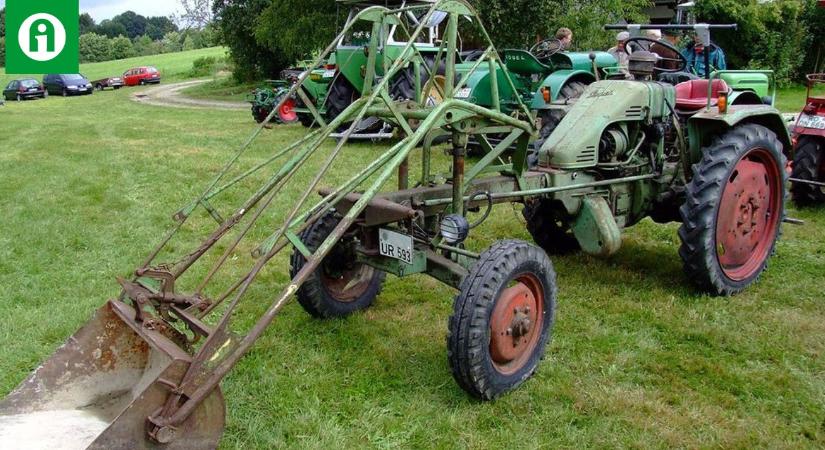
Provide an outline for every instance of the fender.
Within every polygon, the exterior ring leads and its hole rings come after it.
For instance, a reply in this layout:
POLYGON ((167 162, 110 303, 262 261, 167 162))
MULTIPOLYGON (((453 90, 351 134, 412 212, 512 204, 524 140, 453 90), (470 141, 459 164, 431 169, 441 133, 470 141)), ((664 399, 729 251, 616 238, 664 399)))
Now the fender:
POLYGON ((551 105, 545 102, 541 90, 544 87, 548 87, 551 92, 551 103, 558 100, 559 93, 563 86, 571 82, 579 81, 585 84, 589 84, 596 81, 595 76, 590 72, 582 70, 559 70, 546 77, 534 94, 530 107, 533 110, 551 109, 551 105))
POLYGON ((688 120, 689 149, 692 163, 701 160, 701 149, 711 144, 713 138, 739 124, 752 123, 764 126, 774 132, 784 147, 783 153, 788 157, 792 157, 793 146, 791 138, 781 113, 773 107, 764 105, 731 105, 727 114, 720 114, 717 107, 707 110, 703 109, 688 120))

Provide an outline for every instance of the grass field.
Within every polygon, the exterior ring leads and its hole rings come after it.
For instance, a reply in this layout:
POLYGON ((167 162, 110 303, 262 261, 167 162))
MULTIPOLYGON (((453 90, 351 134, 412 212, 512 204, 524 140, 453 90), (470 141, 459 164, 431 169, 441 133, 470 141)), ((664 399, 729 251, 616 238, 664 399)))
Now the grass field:
MULTIPOLYGON (((490 404, 469 399, 452 380, 446 360, 446 325, 455 291, 426 277, 389 278, 374 308, 342 320, 312 320, 295 302, 289 305, 223 384, 229 421, 221 448, 530 448, 823 448, 825 436, 825 209, 791 209, 790 215, 807 221, 804 227, 787 226, 777 254, 761 282, 735 298, 715 298, 696 292, 682 273, 675 224, 660 226, 647 220, 625 233, 623 250, 609 260, 577 254, 552 258, 559 276, 558 321, 546 357, 535 377, 516 391, 490 404)), ((5 395, 85 321, 97 307, 120 292, 114 276, 129 274, 172 224, 170 214, 194 198, 254 127, 248 112, 170 109, 143 105, 127 100, 133 89, 85 97, 9 103, 0 110, 0 395, 5 395)), ((285 255, 274 260, 234 320, 249 327, 287 279, 287 262, 285 255)), ((467 244, 477 251, 502 238, 529 239, 517 209, 503 204, 467 244)), ((266 130, 241 163, 251 165, 305 133, 299 125, 266 130)), ((348 146, 327 184, 345 179, 358 167, 380 155, 381 143, 348 146)), ((184 73, 196 55, 223 52, 213 49, 186 54, 187 60, 144 59, 169 73, 184 73)), ((234 279, 253 263, 247 252, 238 252, 223 280, 234 279)), ((319 167, 313 159, 286 192, 294 198, 319 167)), ((105 75, 138 61, 83 67, 89 76, 105 75)), ((215 205, 226 214, 244 196, 233 191, 215 205)), ((274 222, 290 204, 278 203, 267 220, 274 222)), ((435 168, 446 173, 448 162, 442 154, 435 168)), ((215 225, 199 215, 197 230, 215 225)))
MULTIPOLYGON (((91 80, 112 76, 121 76, 127 69, 147 65, 155 66, 161 72, 164 82, 180 80, 187 77, 187 73, 192 69, 192 62, 198 58, 210 56, 221 57, 226 54, 226 49, 222 47, 207 48, 183 52, 136 57, 127 59, 85 64, 80 64, 80 72, 91 80)), ((19 78, 32 77, 38 80, 42 80, 44 74, 18 75, 7 75, 4 68, 0 68, 0 83, 4 88, 11 80, 19 78)))

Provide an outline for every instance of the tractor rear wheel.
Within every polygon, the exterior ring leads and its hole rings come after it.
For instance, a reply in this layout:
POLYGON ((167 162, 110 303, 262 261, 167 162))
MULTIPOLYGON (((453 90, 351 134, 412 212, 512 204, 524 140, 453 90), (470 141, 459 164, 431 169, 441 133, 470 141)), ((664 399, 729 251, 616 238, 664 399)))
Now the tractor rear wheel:
MULTIPOLYGON (((352 313, 369 307, 380 292, 385 278, 385 273, 357 261, 355 252, 356 240, 354 236, 345 235, 335 246, 298 290, 296 294, 298 301, 307 312, 317 318, 343 317, 352 313)), ((303 232, 300 237, 305 246, 312 252, 316 251, 339 223, 341 217, 333 212, 322 217, 303 232)), ((291 258, 290 276, 294 278, 306 263, 305 256, 294 248, 291 258)))
MULTIPOLYGON (((538 139, 535 144, 535 149, 540 149, 543 144, 552 133, 564 117, 566 115, 566 111, 559 109, 552 109, 548 110, 543 110, 538 113, 541 120, 541 127, 538 139)), ((588 86, 582 82, 574 81, 564 85, 560 91, 557 100, 559 102, 566 101, 573 101, 579 98, 588 86)))
MULTIPOLYGON (((360 97, 354 86, 341 74, 339 73, 331 85, 326 100, 326 111, 325 118, 329 123, 337 117, 348 107, 360 97)), ((346 130, 351 126, 351 120, 340 125, 337 131, 341 132, 346 130)))
POLYGON ((764 126, 749 124, 738 126, 724 134, 703 150, 702 160, 693 166, 693 177, 686 190, 686 201, 679 210, 683 221, 678 233, 682 243, 679 251, 687 276, 701 288, 717 295, 732 295, 742 291, 757 280, 766 267, 781 232, 784 210, 786 171, 782 145, 773 132, 764 126))
POLYGON ((580 246, 570 230, 569 226, 563 218, 561 206, 549 200, 539 199, 525 204, 522 214, 526 222, 526 226, 535 243, 549 254, 565 254, 578 250, 580 246))
MULTIPOLYGON (((792 177, 806 181, 825 182, 825 157, 823 153, 825 149, 825 139, 809 136, 801 136, 795 152, 792 177)), ((822 187, 803 183, 794 183, 791 188, 791 194, 794 202, 800 205, 813 205, 825 202, 825 191, 822 187)))
POLYGON ((483 253, 461 285, 459 293, 454 302, 454 311, 449 320, 448 358, 452 373, 459 386, 470 394, 484 400, 491 400, 516 387, 533 375, 543 355, 551 334, 555 317, 556 277, 552 264, 546 253, 536 246, 517 240, 504 240, 496 243, 483 253))

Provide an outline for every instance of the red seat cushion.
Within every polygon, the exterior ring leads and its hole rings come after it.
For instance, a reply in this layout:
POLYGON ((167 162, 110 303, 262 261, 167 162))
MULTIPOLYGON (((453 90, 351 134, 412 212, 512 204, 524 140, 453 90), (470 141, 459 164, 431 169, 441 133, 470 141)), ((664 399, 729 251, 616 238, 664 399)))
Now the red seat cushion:
MULTIPOLYGON (((677 84, 675 87, 676 91, 676 109, 694 111, 707 106, 708 86, 708 80, 702 79, 692 80, 677 84)), ((724 80, 718 79, 714 79, 712 83, 711 106, 716 106, 720 92, 729 92, 730 88, 724 80)))

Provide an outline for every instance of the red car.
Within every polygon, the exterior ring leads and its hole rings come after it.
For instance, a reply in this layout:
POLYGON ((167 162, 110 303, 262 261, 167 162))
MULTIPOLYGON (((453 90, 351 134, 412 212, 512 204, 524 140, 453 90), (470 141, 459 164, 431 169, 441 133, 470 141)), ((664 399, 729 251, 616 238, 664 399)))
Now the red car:
POLYGON ((161 74, 155 67, 149 66, 142 67, 134 68, 125 72, 122 77, 126 86, 133 86, 149 84, 159 84, 161 81, 161 74))

